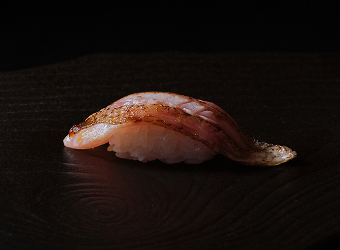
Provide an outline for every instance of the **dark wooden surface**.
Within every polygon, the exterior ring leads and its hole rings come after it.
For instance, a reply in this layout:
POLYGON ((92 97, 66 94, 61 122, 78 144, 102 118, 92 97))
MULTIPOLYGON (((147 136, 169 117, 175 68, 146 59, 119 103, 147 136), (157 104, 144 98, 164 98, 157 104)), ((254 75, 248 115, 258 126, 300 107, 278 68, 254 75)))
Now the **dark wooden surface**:
POLYGON ((333 243, 339 245, 340 221, 340 181, 339 144, 340 104, 340 62, 338 53, 182 53, 122 54, 106 53, 90 55, 51 65, 0 73, 0 249, 307 249, 321 249, 333 243), (64 147, 62 141, 71 126, 84 120, 87 116, 126 95, 140 91, 170 91, 214 102, 233 116, 246 133, 262 141, 289 146, 298 152, 298 158, 277 167, 263 168, 242 166, 221 156, 200 165, 175 164, 170 166, 157 161, 144 164, 117 158, 103 146, 90 150, 75 150, 64 147))

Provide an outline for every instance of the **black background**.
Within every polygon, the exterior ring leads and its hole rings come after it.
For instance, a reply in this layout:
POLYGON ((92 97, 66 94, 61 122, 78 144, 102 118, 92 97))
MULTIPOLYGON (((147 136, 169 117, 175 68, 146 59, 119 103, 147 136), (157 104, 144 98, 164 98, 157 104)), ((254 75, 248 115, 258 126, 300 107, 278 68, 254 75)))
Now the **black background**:
POLYGON ((338 14, 335 7, 311 3, 307 5, 280 2, 271 4, 136 4, 97 5, 77 4, 16 5, 0 8, 0 88, 1 92, 0 165, 0 249, 222 249, 226 248, 243 249, 321 249, 339 243, 340 222, 339 211, 339 94, 340 64, 339 55, 340 41, 337 22, 338 14), (155 90, 175 92, 214 102, 219 105, 235 118, 245 132, 263 141, 291 146, 298 154, 298 158, 278 167, 262 169, 242 166, 220 156, 199 166, 180 164, 169 166, 156 161, 146 164, 118 159, 103 146, 93 150, 79 151, 66 148, 61 143, 69 128, 117 99, 134 92, 155 90))
POLYGON ((1 8, 0 13, 0 70, 10 70, 47 64, 72 58, 91 53, 102 52, 143 52, 166 51, 214 52, 239 51, 288 51, 311 52, 326 52, 339 51, 340 41, 337 22, 339 18, 335 6, 321 4, 316 2, 305 4, 280 2, 276 3, 253 3, 244 4, 210 3, 181 4, 159 3, 150 4, 144 3, 133 4, 125 3, 107 5, 103 4, 68 4, 16 5, 1 8))

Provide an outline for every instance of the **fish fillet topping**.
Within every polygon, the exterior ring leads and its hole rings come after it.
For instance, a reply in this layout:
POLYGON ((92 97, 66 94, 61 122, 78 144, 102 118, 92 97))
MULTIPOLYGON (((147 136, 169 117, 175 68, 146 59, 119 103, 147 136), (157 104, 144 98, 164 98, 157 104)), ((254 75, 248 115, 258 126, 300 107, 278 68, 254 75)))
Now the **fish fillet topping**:
MULTIPOLYGON (((73 126, 64 140, 64 145, 71 148, 84 149, 93 148, 109 142, 110 138, 114 136, 117 131, 125 127, 138 126, 148 124, 162 127, 189 137, 195 141, 202 143, 215 154, 219 153, 235 161, 246 165, 269 166, 278 165, 296 157, 296 152, 285 146, 275 145, 258 141, 243 134, 241 130, 233 118, 222 109, 213 103, 178 94, 162 92, 145 92, 129 95, 117 101, 95 113, 89 116, 83 123, 73 126)), ((112 150, 112 146, 108 147, 112 150)))

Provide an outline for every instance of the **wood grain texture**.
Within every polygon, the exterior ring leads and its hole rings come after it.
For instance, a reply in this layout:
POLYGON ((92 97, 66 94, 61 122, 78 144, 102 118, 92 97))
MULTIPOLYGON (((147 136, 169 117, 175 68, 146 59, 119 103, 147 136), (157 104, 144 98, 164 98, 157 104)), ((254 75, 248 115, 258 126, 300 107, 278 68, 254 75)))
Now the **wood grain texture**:
POLYGON ((147 54, 95 54, 52 65, 17 71, 0 73, 0 153, 0 249, 251 249, 319 249, 335 239, 340 231, 340 200, 339 125, 340 67, 339 54, 257 53, 231 53, 209 54, 181 53, 153 53, 147 54), (266 142, 286 145, 298 152, 298 158, 277 167, 270 168, 246 167, 233 162, 221 155, 201 165, 167 165, 157 161, 144 164, 117 158, 103 146, 90 150, 75 150, 63 147, 62 140, 72 125, 81 122, 88 116, 127 94, 143 91, 170 91, 214 102, 232 115, 246 133, 266 142))

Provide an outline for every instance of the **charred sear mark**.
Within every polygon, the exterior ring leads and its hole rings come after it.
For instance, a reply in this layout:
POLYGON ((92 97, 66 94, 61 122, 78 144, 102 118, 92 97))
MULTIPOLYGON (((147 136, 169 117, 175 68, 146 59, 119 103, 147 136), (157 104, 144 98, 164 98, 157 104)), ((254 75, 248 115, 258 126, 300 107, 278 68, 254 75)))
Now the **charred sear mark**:
MULTIPOLYGON (((155 120, 154 115, 156 113, 160 115, 164 113, 182 117, 191 116, 185 112, 185 111, 168 106, 159 104, 140 105, 136 104, 135 105, 115 107, 114 109, 105 108, 91 115, 82 123, 78 125, 74 125, 70 130, 70 136, 71 136, 77 133, 81 130, 89 127, 99 123, 120 124, 131 122, 140 121, 146 121, 150 118, 155 120)), ((164 119, 161 120, 164 121, 164 119)))

